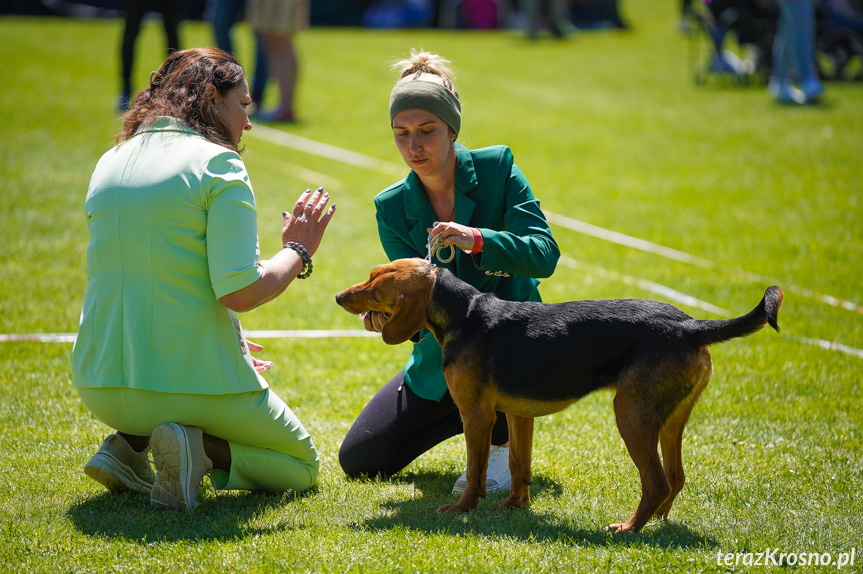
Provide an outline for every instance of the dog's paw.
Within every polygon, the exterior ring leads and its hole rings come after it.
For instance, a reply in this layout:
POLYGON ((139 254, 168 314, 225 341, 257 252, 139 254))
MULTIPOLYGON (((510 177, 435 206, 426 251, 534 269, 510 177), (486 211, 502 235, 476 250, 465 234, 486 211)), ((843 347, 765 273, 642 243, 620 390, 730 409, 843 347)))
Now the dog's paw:
POLYGON ((631 524, 627 523, 616 523, 610 525, 605 528, 605 531, 612 534, 634 533, 638 531, 633 528, 631 524))
POLYGON ((501 507, 509 509, 520 508, 524 508, 529 504, 529 500, 514 496, 510 496, 503 500, 499 503, 501 507))
POLYGON ((444 505, 438 508, 437 511, 439 514, 443 514, 455 512, 460 512, 467 513, 472 511, 476 508, 477 504, 471 505, 464 505, 460 503, 450 504, 444 505))
POLYGON ((457 505, 455 504, 449 504, 441 506, 437 509, 437 513, 442 514, 453 512, 457 510, 457 505))

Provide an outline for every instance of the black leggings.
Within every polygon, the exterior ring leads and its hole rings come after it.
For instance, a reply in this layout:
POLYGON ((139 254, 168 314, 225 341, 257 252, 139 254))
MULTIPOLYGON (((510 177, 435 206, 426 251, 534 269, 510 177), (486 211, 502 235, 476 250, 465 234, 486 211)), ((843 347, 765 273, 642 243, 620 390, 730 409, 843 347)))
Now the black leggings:
MULTIPOLYGON (((126 4, 124 32, 121 53, 123 90, 127 93, 131 93, 131 81, 134 59, 135 45, 148 4, 147 0, 128 0, 126 4)), ((166 36, 168 53, 179 50, 178 25, 180 20, 179 3, 171 0, 159 0, 158 4, 163 16, 163 24, 166 36)))
MULTIPOLYGON (((401 371, 383 387, 368 403, 350 429, 340 449, 339 460, 344 471, 349 477, 382 475, 388 476, 400 471, 419 456, 441 442, 453 436, 463 433, 463 425, 457 408, 448 391, 440 402, 424 399, 413 393, 407 385, 398 390, 403 384, 404 376, 401 371)), ((492 444, 501 445, 508 442, 508 428, 505 415, 499 412, 492 434, 492 444)))

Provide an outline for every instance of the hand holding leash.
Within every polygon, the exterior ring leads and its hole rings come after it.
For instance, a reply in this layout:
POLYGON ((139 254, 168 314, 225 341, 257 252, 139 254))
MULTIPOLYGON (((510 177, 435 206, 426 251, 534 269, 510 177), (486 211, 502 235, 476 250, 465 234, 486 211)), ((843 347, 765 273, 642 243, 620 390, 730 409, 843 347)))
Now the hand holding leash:
POLYGON ((453 222, 435 222, 432 228, 428 230, 431 241, 439 238, 442 246, 454 246, 468 253, 479 252, 473 250, 476 246, 478 231, 474 228, 453 222))

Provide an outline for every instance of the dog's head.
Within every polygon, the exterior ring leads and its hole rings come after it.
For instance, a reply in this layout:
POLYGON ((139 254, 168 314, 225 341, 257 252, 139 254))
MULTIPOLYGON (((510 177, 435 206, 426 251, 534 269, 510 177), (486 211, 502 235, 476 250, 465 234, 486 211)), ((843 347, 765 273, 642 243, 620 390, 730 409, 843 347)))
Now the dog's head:
POLYGON ((336 296, 337 303, 350 313, 359 315, 371 311, 381 312, 389 318, 381 333, 385 343, 392 345, 399 344, 407 340, 426 325, 426 308, 430 299, 436 275, 435 270, 425 259, 414 258, 402 259, 378 266, 373 269, 368 280, 345 289, 336 296))

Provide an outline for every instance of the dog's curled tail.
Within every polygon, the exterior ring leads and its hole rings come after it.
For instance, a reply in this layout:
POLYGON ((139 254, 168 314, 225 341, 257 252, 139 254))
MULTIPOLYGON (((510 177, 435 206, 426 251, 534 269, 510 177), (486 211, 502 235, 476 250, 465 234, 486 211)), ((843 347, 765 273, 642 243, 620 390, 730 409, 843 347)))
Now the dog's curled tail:
POLYGON ((722 320, 701 320, 695 321, 695 327, 691 333, 696 346, 706 346, 728 340, 733 338, 746 336, 761 330, 767 323, 777 331, 779 331, 778 320, 778 312, 784 297, 783 291, 778 286, 772 286, 767 289, 761 302, 750 313, 734 319, 722 320))

